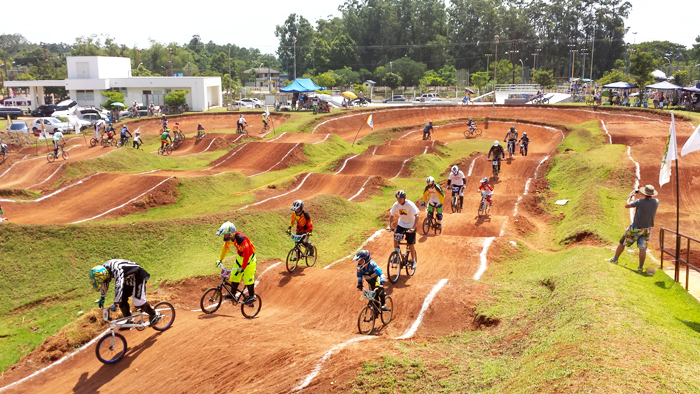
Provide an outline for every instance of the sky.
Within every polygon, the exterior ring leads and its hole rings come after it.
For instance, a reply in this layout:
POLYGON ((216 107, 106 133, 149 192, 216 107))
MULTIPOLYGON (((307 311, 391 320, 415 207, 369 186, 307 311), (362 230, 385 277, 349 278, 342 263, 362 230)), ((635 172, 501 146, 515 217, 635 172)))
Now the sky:
MULTIPOLYGON (((198 34, 204 42, 213 41, 221 46, 229 43, 248 48, 257 48, 263 53, 275 53, 278 43, 274 33, 276 25, 281 25, 291 13, 297 13, 312 22, 330 15, 339 16, 338 8, 345 0, 295 1, 268 0, 261 3, 247 0, 222 1, 218 0, 207 0, 199 7, 192 7, 197 1, 163 3, 150 1, 120 4, 102 1, 90 2, 90 6, 57 7, 54 1, 38 0, 33 3, 32 9, 51 10, 49 18, 42 23, 31 23, 26 19, 35 12, 19 1, 9 1, 2 5, 4 16, 16 15, 25 17, 4 17, 0 28, 0 32, 7 34, 20 33, 31 42, 74 43, 76 37, 95 34, 113 37, 117 43, 142 48, 149 47, 149 38, 161 43, 175 42, 181 44, 189 42, 193 35, 198 34)), ((631 28, 625 39, 630 43, 657 40, 667 40, 691 47, 696 36, 700 35, 700 26, 697 22, 697 0, 673 0, 668 2, 652 0, 630 0, 633 6, 627 25, 631 28), (656 21, 660 15, 672 19, 673 23, 656 21)))

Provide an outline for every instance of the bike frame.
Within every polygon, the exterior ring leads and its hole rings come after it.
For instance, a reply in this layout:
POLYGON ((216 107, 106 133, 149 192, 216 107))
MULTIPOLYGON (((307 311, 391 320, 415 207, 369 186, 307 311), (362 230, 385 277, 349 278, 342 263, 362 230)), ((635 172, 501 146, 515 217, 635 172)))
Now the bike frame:
POLYGON ((243 291, 237 289, 239 288, 233 289, 232 283, 228 282, 227 279, 231 272, 231 270, 228 270, 222 267, 222 270, 220 274, 222 278, 222 280, 218 287, 221 292, 224 288, 228 294, 232 297, 232 302, 238 304, 243 293, 243 291))

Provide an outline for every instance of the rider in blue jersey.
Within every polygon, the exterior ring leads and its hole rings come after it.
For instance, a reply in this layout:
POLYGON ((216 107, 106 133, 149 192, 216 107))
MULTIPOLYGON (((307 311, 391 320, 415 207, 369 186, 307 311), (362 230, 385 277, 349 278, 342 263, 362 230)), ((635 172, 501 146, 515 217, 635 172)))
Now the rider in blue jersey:
POLYGON ((385 282, 386 278, 382 271, 375 262, 371 260, 369 251, 365 250, 360 250, 352 260, 358 262, 357 267, 357 287, 359 291, 363 289, 362 281, 363 277, 367 282, 371 291, 378 289, 375 297, 378 296, 383 310, 386 310, 386 295, 383 286, 385 282))

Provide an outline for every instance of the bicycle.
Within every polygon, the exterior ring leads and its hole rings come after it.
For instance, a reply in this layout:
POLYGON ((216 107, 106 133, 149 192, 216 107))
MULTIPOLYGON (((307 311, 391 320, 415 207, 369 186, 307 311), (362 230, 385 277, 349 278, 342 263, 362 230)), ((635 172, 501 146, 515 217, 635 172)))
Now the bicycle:
POLYGON ((400 233, 395 233, 395 230, 388 230, 394 232, 394 237, 398 242, 398 247, 389 255, 387 266, 387 276, 391 283, 396 283, 400 277, 401 269, 405 267, 406 273, 409 276, 413 276, 416 269, 409 262, 410 249, 408 247, 407 242, 402 242, 404 238, 404 234, 400 233), (405 253, 402 253, 400 248, 402 245, 406 245, 405 253), (391 275, 393 271, 395 275, 391 275))
POLYGON ((460 198, 460 193, 464 187, 464 185, 452 185, 452 195, 451 202, 452 212, 455 213, 460 213, 462 210, 462 203, 463 203, 460 198))
MULTIPOLYGON (((373 332, 377 316, 379 316, 384 326, 390 323, 393 317, 393 299, 388 295, 386 295, 385 300, 386 309, 382 309, 380 302, 377 298, 378 297, 377 292, 378 288, 372 291, 363 287, 363 297, 367 299, 368 303, 361 310, 358 319, 358 329, 361 334, 368 335, 373 332)), ((381 291, 385 291, 383 287, 381 291)))
POLYGON ((500 160, 498 159, 493 159, 492 162, 492 169, 493 177, 496 178, 497 178, 500 171, 499 166, 498 168, 500 160))
POLYGON ((269 124, 264 122, 264 127, 263 125, 262 131, 265 132, 269 130, 269 124))
POLYGON ((437 204, 433 203, 429 203, 429 205, 434 207, 434 211, 427 211, 427 217, 423 220, 422 226, 423 234, 426 235, 430 232, 431 228, 435 234, 441 234, 442 230, 442 226, 438 221, 433 218, 433 213, 437 206, 437 204))
POLYGON ((481 217, 482 215, 486 215, 490 213, 491 204, 487 203, 486 198, 487 196, 482 193, 482 198, 479 207, 478 212, 478 216, 481 217))
POLYGON ((527 156, 528 146, 528 144, 526 143, 521 143, 520 146, 520 155, 523 156, 527 156))
POLYGON ((241 311, 243 316, 249 319, 254 318, 260 311, 262 303, 260 295, 256 293, 253 299, 246 302, 243 300, 247 299, 247 286, 241 291, 233 288, 232 284, 227 281, 231 274, 232 270, 221 267, 220 275, 222 279, 221 283, 216 287, 209 288, 204 293, 200 301, 201 310, 206 314, 211 314, 217 311, 221 305, 223 300, 222 293, 224 289, 228 295, 227 299, 230 299, 232 304, 241 304, 241 311))
POLYGON ((482 130, 479 128, 474 124, 473 127, 469 127, 465 130, 463 134, 464 134, 465 138, 467 138, 475 136, 479 136, 482 134, 482 130))
POLYGON ((107 147, 111 145, 115 147, 117 142, 116 138, 112 137, 108 137, 106 138, 101 138, 103 139, 99 142, 101 143, 103 147, 107 147))
POLYGON ((425 141, 426 140, 431 140, 432 138, 432 134, 434 133, 430 132, 426 133, 424 131, 422 139, 425 141))
POLYGON ((590 96, 588 94, 585 99, 585 102, 587 106, 593 106, 597 104, 597 102, 594 96, 590 96))
POLYGON ((248 134, 247 130, 246 129, 247 126, 245 125, 240 125, 240 129, 239 127, 236 132, 238 134, 248 134))
MULTIPOLYGON (((124 357, 127 347, 127 342, 123 335, 115 332, 115 327, 124 328, 135 328, 140 331, 150 326, 149 315, 137 309, 136 314, 114 320, 110 320, 110 312, 109 308, 103 308, 103 319, 110 324, 110 332, 103 336, 97 343, 95 351, 98 360, 105 364, 113 364, 118 362, 124 357)), ((169 302, 160 302, 154 306, 157 316, 157 320, 155 325, 150 327, 161 332, 170 328, 174 322, 175 316, 175 309, 169 302)))
POLYGON ((170 143, 166 143, 163 147, 162 145, 158 150, 158 153, 161 155, 169 155, 172 153, 172 149, 173 149, 170 143))
POLYGON ((119 148, 128 144, 129 137, 124 137, 117 141, 116 146, 118 148, 119 148))
POLYGON ((198 131, 198 132, 195 137, 198 141, 199 140, 202 138, 207 134, 201 131, 198 131))
POLYGON ((183 139, 182 139, 177 136, 173 139, 172 145, 172 149, 174 150, 178 149, 181 145, 183 141, 183 139))
POLYGON ((0 147, 0 164, 4 163, 5 160, 7 156, 10 153, 6 144, 1 144, 0 147))
POLYGON ((515 151, 515 145, 516 141, 514 140, 508 140, 507 145, 507 150, 509 155, 509 159, 511 159, 512 158, 515 151))
POLYGON ((312 267, 315 265, 317 258, 317 248, 312 244, 312 250, 305 246, 302 241, 305 236, 311 237, 309 234, 303 234, 299 235, 295 234, 289 234, 295 243, 294 247, 289 251, 286 260, 286 269, 291 273, 295 271, 298 265, 299 261, 303 258, 307 267, 312 267), (309 256, 309 253, 313 253, 313 256, 309 256))
POLYGON ((69 156, 68 152, 67 152, 63 149, 63 145, 59 145, 58 151, 56 153, 52 152, 50 152, 47 156, 47 161, 50 163, 54 162, 55 160, 58 156, 60 154, 63 159, 67 160, 69 156))

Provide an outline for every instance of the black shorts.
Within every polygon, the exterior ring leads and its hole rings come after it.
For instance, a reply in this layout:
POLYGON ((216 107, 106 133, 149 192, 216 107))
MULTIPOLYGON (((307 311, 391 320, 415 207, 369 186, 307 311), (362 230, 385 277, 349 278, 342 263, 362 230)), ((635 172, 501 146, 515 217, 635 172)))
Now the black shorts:
POLYGON ((406 240, 408 245, 415 245, 416 241, 416 233, 414 232, 408 232, 410 229, 397 225, 395 232, 395 234, 404 234, 406 240))

